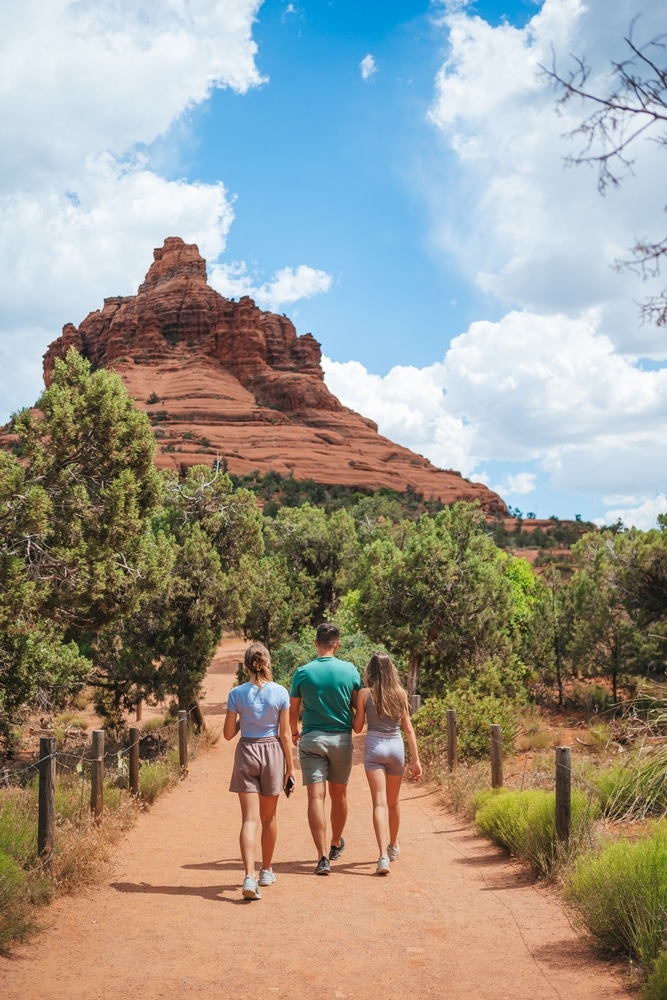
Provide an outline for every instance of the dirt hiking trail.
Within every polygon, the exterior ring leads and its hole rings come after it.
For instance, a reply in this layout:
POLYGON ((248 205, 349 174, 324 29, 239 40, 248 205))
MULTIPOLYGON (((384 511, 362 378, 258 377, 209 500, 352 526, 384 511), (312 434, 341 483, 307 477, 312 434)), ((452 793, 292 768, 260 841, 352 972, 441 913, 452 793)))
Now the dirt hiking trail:
MULTIPOLYGON (((289 802, 282 796, 278 809, 278 842, 274 861, 277 883, 262 890, 261 901, 242 901, 240 890, 243 874, 238 844, 240 813, 237 797, 228 791, 234 745, 222 741, 193 760, 188 777, 142 816, 120 844, 109 882, 83 896, 59 900, 44 913, 48 930, 9 959, 0 958, 0 996, 7 1000, 150 1000, 175 997, 247 1000, 397 1000, 431 998, 454 1000, 628 1000, 631 996, 622 968, 599 961, 573 931, 556 897, 463 822, 444 811, 434 789, 406 781, 402 793, 401 856, 386 879, 375 876, 376 848, 371 819, 370 799, 362 764, 363 737, 356 737, 345 851, 329 877, 313 877, 314 851, 306 820, 306 794, 299 782, 289 802)), ((228 641, 220 647, 207 678, 204 708, 209 726, 221 725, 227 696, 244 645, 228 641)))

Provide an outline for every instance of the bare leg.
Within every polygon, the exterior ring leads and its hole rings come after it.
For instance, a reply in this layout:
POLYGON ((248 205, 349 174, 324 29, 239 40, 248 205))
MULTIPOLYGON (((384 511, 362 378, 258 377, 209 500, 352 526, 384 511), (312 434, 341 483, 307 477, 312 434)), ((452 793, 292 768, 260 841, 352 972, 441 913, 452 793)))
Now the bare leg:
POLYGON ((307 785, 308 803, 308 821, 317 852, 318 860, 327 854, 325 803, 326 789, 326 783, 323 781, 307 785))
POLYGON ((260 813, 259 806, 259 797, 258 793, 238 792, 242 815, 242 822, 239 840, 240 848, 245 870, 245 875, 255 877, 255 845, 260 813))
POLYGON ((400 809, 399 796, 402 779, 402 775, 386 775, 386 788, 388 808, 389 839, 388 844, 393 847, 397 847, 400 822, 400 809))
POLYGON ((328 784, 331 801, 331 843, 339 846, 343 830, 345 826, 348 811, 347 798, 347 785, 329 782, 328 784))
POLYGON ((259 795, 259 813, 261 824, 262 869, 271 869, 272 859, 277 837, 277 819, 276 815, 278 796, 265 796, 259 795))
POLYGON ((386 857, 386 851, 389 840, 389 829, 387 799, 387 779, 383 769, 366 770, 366 774, 372 798, 373 812, 373 824, 378 845, 380 857, 386 857))

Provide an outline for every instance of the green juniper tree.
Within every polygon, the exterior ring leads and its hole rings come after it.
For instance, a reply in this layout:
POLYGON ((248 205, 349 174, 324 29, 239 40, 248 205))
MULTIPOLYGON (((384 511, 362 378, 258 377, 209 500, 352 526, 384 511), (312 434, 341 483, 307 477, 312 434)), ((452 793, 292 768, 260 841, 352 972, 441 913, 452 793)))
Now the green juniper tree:
POLYGON ((62 695, 81 681, 90 665, 79 653, 78 644, 87 636, 134 610, 156 584, 148 522, 160 499, 159 481, 153 465, 154 440, 147 418, 136 410, 118 375, 102 370, 91 373, 89 363, 71 348, 64 360, 56 360, 50 385, 37 402, 35 411, 23 411, 12 419, 12 429, 19 439, 20 462, 4 453, 0 456, 0 713, 5 731, 21 703, 32 701, 39 692, 46 703, 62 695))

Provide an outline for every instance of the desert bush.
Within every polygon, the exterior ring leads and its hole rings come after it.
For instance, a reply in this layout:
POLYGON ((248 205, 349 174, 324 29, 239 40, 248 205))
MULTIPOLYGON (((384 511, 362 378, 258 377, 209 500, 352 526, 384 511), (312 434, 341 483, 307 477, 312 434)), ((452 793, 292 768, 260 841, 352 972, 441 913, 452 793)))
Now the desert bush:
POLYGON ((534 789, 519 791, 502 789, 498 790, 487 790, 479 794, 473 804, 475 811, 475 820, 478 830, 494 842, 508 849, 513 855, 528 861, 542 875, 549 876, 563 860, 580 850, 589 842, 591 824, 599 810, 598 804, 587 797, 585 793, 575 790, 572 796, 570 841, 567 848, 557 842, 555 830, 555 794, 544 790, 534 789))
POLYGON ((37 802, 35 794, 27 789, 9 788, 3 791, 0 801, 0 853, 6 854, 21 867, 28 868, 36 862, 37 856, 36 830, 37 826, 37 802))
POLYGON ((26 936, 33 927, 30 910, 27 887, 27 876, 13 859, 0 850, 0 953, 4 951, 9 941, 20 939, 26 936))
POLYGON ((644 986, 641 993, 641 1000, 664 1000, 667 996, 667 952, 663 951, 658 958, 655 965, 644 986))
POLYGON ((158 796, 175 782, 177 773, 169 762, 158 761, 151 763, 142 762, 139 774, 139 791, 142 798, 147 804, 152 804, 158 796))
POLYGON ((667 916, 667 821, 654 825, 650 835, 635 842, 622 838, 608 843, 595 853, 586 853, 576 860, 573 871, 566 883, 565 897, 572 907, 577 921, 608 951, 622 954, 639 962, 645 969, 650 970, 660 955, 665 935, 667 916))
POLYGON ((596 787, 599 791, 604 813, 612 818, 643 819, 653 816, 663 816, 667 811, 667 745, 663 744, 645 748, 641 754, 627 765, 623 766, 617 765, 597 772, 593 780, 596 787))
POLYGON ((446 753, 447 739, 447 709, 455 709, 457 714, 457 748, 459 760, 473 760, 485 757, 490 751, 489 727, 493 724, 501 725, 504 745, 511 749, 518 731, 520 709, 515 703, 491 694, 481 695, 472 690, 451 691, 444 699, 430 699, 411 717, 418 740, 421 758, 428 766, 441 765, 446 753))

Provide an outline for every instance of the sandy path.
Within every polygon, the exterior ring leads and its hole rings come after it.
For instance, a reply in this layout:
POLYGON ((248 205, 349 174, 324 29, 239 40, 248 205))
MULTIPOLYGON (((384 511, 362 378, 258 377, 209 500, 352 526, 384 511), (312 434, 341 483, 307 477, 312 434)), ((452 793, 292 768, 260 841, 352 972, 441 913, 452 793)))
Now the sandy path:
MULTIPOLYGON (((376 848, 371 825, 370 800, 361 763, 359 738, 351 784, 346 851, 329 878, 313 878, 314 851, 306 823, 306 796, 299 784, 290 801, 280 801, 278 846, 274 866, 279 880, 255 903, 240 899, 242 872, 238 847, 239 810, 236 797, 227 791, 234 745, 223 743, 194 760, 188 778, 144 815, 122 843, 110 882, 82 898, 60 900, 48 911, 49 931, 11 959, 0 959, 0 995, 7 1000, 128 1000, 179 997, 314 1000, 441 998, 455 1000, 625 1000, 630 996, 617 969, 597 960, 573 932, 554 894, 535 884, 518 867, 459 820, 443 811, 433 790, 408 783, 404 786, 401 840, 404 849, 389 878, 374 877, 376 848)), ((220 720, 242 646, 228 644, 219 650, 207 682, 206 712, 212 725, 220 720)))

